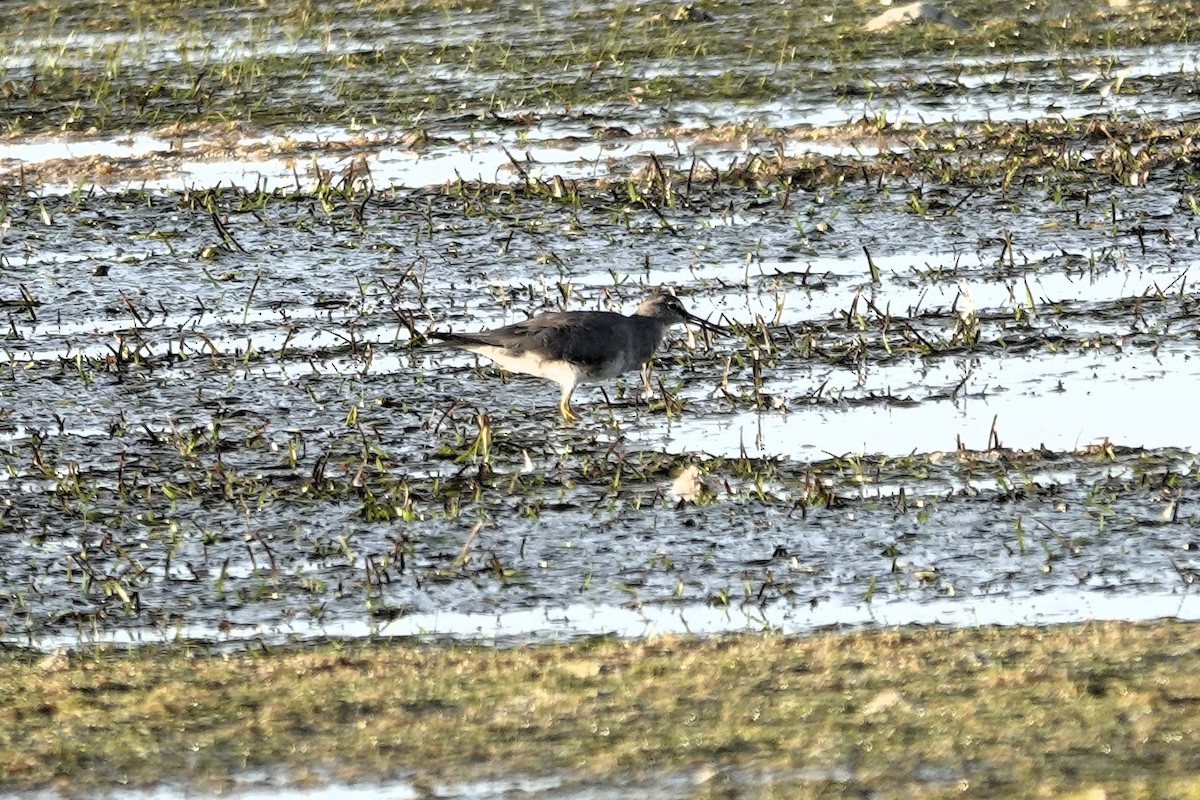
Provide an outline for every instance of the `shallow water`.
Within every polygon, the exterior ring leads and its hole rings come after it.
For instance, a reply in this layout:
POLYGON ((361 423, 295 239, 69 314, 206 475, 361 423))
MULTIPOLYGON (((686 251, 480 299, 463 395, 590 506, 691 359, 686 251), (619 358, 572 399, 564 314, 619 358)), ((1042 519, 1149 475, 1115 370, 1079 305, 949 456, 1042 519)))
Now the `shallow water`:
MULTIPOLYGON (((797 781, 850 780, 853 772, 847 768, 791 770, 784 772, 744 769, 719 769, 702 767, 690 772, 663 772, 652 778, 595 781, 562 777, 525 777, 482 779, 461 782, 392 780, 375 783, 333 783, 322 786, 292 787, 286 778, 253 774, 233 776, 221 792, 247 800, 267 800, 284 797, 296 800, 324 800, 328 798, 380 798, 384 800, 416 800, 420 798, 438 798, 442 800, 502 800, 506 798, 554 798, 558 800, 619 800, 652 796, 662 798, 689 798, 714 779, 744 787, 766 787, 782 779, 797 781)), ((151 791, 124 790, 120 795, 142 800, 202 796, 188 786, 164 786, 151 791)), ((59 796, 51 793, 20 795, 37 800, 59 796)), ((930 781, 937 782, 944 778, 930 774, 930 781)), ((96 797, 108 797, 117 795, 100 794, 96 797)), ((17 796, 0 794, 5 799, 17 796)))

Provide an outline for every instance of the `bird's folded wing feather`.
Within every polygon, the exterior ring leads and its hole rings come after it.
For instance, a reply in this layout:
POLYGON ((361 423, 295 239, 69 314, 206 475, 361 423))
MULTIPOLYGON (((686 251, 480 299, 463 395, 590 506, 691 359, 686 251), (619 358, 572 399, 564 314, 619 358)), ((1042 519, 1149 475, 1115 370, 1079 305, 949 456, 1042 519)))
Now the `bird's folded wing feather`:
POLYGON ((484 345, 524 352, 534 352, 548 359, 565 360, 584 365, 600 365, 612 360, 615 346, 624 344, 622 337, 627 318, 619 314, 603 312, 590 312, 583 314, 561 312, 546 314, 502 328, 470 334, 431 334, 452 345, 468 348, 473 345, 484 345))

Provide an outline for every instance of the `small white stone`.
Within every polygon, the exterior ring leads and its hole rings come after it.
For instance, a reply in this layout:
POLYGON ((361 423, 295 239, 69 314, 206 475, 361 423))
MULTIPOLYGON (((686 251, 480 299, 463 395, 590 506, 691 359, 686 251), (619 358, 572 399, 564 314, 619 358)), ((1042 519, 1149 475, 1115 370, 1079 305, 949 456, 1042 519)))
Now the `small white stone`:
POLYGON ((888 10, 867 22, 865 27, 866 31, 885 31, 907 24, 913 24, 919 21, 925 21, 944 25, 959 30, 966 30, 971 26, 965 21, 951 14, 940 7, 928 2, 915 2, 888 10))

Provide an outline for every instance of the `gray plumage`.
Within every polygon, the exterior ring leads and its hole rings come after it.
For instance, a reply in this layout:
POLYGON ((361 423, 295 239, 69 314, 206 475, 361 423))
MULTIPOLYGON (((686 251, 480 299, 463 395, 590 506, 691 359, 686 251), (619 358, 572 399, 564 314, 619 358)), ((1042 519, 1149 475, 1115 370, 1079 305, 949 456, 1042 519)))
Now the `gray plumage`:
POLYGON ((687 312, 678 298, 667 294, 653 294, 644 300, 632 315, 601 311, 552 312, 504 327, 472 334, 433 333, 429 336, 454 347, 486 356, 508 370, 553 380, 563 388, 558 409, 566 420, 576 418, 570 407, 571 394, 579 384, 606 380, 638 367, 650 360, 671 326, 690 321, 710 330, 725 332, 722 328, 687 312))

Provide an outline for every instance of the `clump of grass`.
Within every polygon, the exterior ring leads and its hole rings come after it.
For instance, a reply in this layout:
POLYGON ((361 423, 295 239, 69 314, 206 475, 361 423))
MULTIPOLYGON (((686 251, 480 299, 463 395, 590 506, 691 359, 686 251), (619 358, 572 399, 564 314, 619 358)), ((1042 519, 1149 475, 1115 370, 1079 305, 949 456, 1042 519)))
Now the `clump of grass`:
POLYGON ((478 778, 481 763, 491 772, 521 776, 551 774, 608 781, 694 768, 724 773, 736 784, 739 769, 767 771, 776 791, 802 797, 868 792, 900 797, 956 796, 967 787, 979 797, 1054 795, 1086 789, 1164 797, 1193 797, 1200 789, 1193 701, 1200 691, 1200 657, 1194 624, 1165 622, 1156 624, 1090 623, 1054 628, 877 631, 796 638, 766 635, 711 639, 591 640, 574 644, 500 649, 336 642, 301 650, 206 653, 197 649, 97 651, 47 659, 8 653, 0 676, 0 789, 21 790, 59 785, 79 790, 180 780, 212 786, 243 769, 282 768, 300 780, 323 773, 357 781, 412 773, 419 780, 478 778))
MULTIPOLYGON (((1087 0, 1061 1, 1030 25, 1026 9, 967 2, 954 8, 975 27, 953 35, 935 26, 913 26, 883 36, 864 31, 861 7, 828 1, 780 7, 726 2, 704 3, 704 22, 677 21, 649 6, 614 4, 557 14, 502 4, 360 2, 322 7, 297 0, 269 7, 241 2, 237 12, 215 19, 203 9, 179 5, 81 3, 48 11, 44 5, 27 4, 14 8, 6 54, 13 63, 31 63, 28 73, 8 75, 0 88, 8 133, 144 129, 183 122, 221 122, 233 119, 264 125, 296 123, 376 124, 381 120, 410 124, 471 111, 510 125, 523 125, 546 109, 609 108, 616 97, 627 104, 704 102, 752 106, 810 90, 816 63, 833 98, 887 95, 896 81, 895 68, 870 69, 878 60, 976 58, 985 63, 960 67, 956 75, 929 81, 929 94, 961 91, 960 75, 994 68, 1012 54, 1040 53, 1075 70, 1081 50, 1112 53, 1118 29, 1121 48, 1169 44, 1196 38, 1194 3, 1146 4, 1119 15, 1087 0), (312 83, 314 74, 322 76, 311 102, 300 102, 291 87, 312 83), (471 13, 472 31, 464 33, 457 21, 471 13), (446 82, 447 68, 471 78, 446 82), (375 48, 356 47, 365 38, 386 44, 375 48)), ((1106 64, 1106 91, 1123 91, 1106 64)), ((1018 77, 1025 66, 1015 59, 1009 71, 1018 77)))

